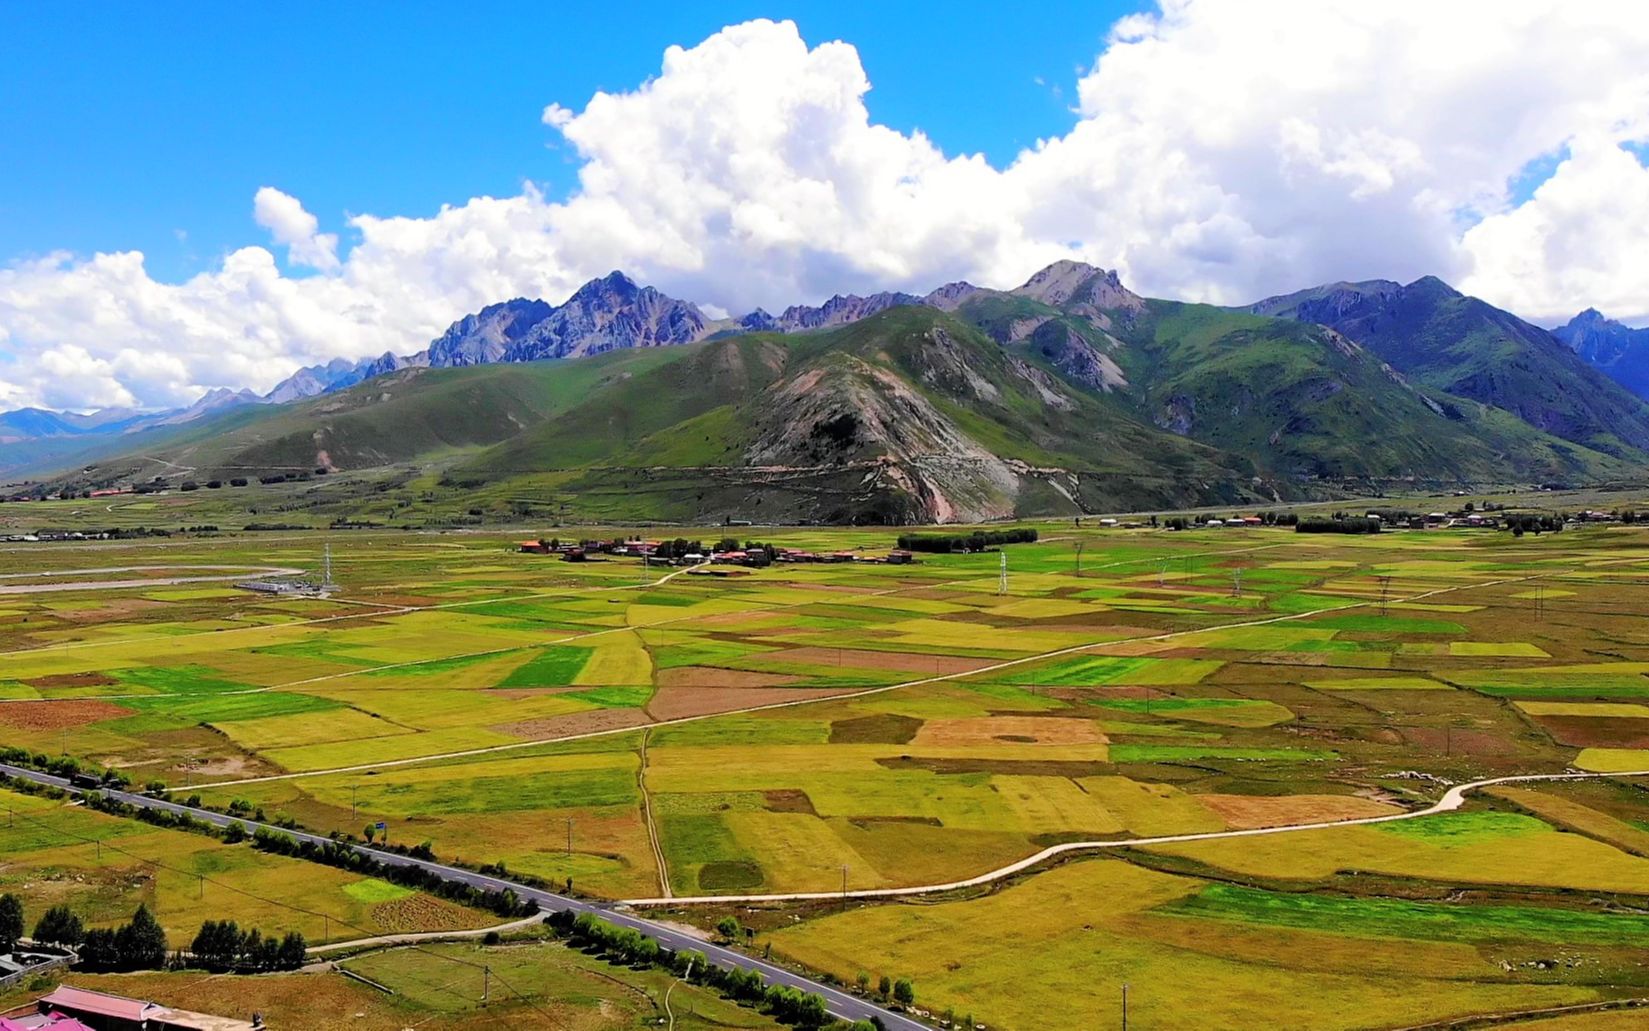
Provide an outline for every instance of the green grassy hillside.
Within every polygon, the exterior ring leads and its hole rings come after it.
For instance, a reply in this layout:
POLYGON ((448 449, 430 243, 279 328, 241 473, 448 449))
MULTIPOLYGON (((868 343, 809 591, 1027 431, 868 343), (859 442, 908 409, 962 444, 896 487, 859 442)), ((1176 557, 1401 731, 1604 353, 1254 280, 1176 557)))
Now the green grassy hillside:
POLYGON ((1125 299, 1126 307, 1060 309, 1033 298, 986 292, 949 314, 924 305, 893 308, 840 328, 803 334, 754 333, 677 347, 619 350, 578 360, 402 370, 330 395, 287 406, 249 406, 157 436, 60 481, 76 489, 161 477, 198 481, 311 470, 398 470, 392 490, 567 512, 591 519, 938 522, 1297 498, 1397 481, 1502 483, 1514 479, 1600 479, 1631 474, 1636 464, 1538 431, 1501 409, 1414 387, 1371 352, 1322 326, 1198 305, 1125 299))
POLYGON ((1385 282, 1331 285, 1258 303, 1255 312, 1328 325, 1363 344, 1420 385, 1505 410, 1540 431, 1590 449, 1640 461, 1649 446, 1649 405, 1592 367, 1552 335, 1478 299, 1461 294, 1433 276, 1403 286, 1385 282))

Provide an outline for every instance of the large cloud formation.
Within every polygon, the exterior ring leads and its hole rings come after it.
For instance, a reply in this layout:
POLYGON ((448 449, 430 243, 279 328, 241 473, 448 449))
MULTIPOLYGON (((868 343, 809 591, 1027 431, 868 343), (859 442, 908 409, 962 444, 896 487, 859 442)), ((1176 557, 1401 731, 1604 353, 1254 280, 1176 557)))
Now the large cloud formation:
POLYGON ((514 295, 560 300, 584 280, 618 267, 673 293, 730 311, 819 299, 839 290, 925 289, 956 277, 1004 287, 1060 256, 1117 268, 1133 287, 1154 295, 1233 303, 1338 278, 1439 276, 1536 320, 1558 321, 1588 303, 1635 322, 1649 321, 1649 263, 1640 254, 1649 221, 1649 171, 1638 157, 1649 138, 1649 7, 1633 2, 1165 0, 1158 12, 1119 21, 1078 83, 1072 129, 1023 152, 1004 169, 871 122, 863 99, 871 85, 854 46, 838 41, 809 47, 793 24, 755 21, 726 28, 693 48, 670 47, 658 75, 629 93, 598 93, 580 110, 550 103, 542 120, 580 159, 578 186, 566 198, 548 199, 528 184, 517 197, 478 197, 425 218, 353 216, 346 250, 297 199, 269 186, 257 191, 252 214, 287 260, 258 245, 231 252, 219 268, 174 285, 154 281, 137 252, 50 257, 0 268, 0 403, 173 405, 216 385, 267 387, 303 362, 417 349, 460 314, 514 295))

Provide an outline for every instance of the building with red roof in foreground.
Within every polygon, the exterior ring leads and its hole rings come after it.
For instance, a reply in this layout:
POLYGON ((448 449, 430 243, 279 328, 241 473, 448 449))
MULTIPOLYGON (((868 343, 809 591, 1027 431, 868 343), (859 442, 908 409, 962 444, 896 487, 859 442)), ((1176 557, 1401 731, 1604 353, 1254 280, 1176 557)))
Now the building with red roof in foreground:
POLYGON ((260 1031, 264 1026, 259 1016, 244 1020, 171 1008, 160 1004, 67 985, 61 985, 35 1003, 35 1013, 0 1018, 0 1031, 176 1031, 260 1031))
POLYGON ((96 1031, 91 1026, 76 1019, 54 1011, 50 1013, 28 1015, 14 1018, 0 1017, 0 1031, 96 1031))

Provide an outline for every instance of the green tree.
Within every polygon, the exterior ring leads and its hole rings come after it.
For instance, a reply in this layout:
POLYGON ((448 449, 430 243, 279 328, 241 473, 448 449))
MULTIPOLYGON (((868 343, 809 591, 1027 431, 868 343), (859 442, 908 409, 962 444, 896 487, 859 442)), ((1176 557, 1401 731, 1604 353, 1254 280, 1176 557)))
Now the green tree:
POLYGON ((891 995, 892 989, 892 980, 885 974, 879 978, 878 985, 878 994, 885 999, 891 995))
POLYGON ((735 940, 739 937, 741 929, 738 920, 730 915, 721 919, 716 926, 717 933, 725 939, 735 940))
POLYGON ((145 905, 140 905, 134 913, 132 920, 116 932, 116 949, 120 966, 126 970, 159 969, 164 965, 167 951, 167 940, 163 929, 145 905))
POLYGON ((369 844, 374 841, 376 833, 376 826, 373 824, 367 824, 364 829, 364 837, 369 844))
POLYGON ((119 967, 120 955, 117 943, 117 932, 111 929, 95 928, 86 932, 79 953, 80 960, 79 967, 93 972, 114 970, 119 967))
POLYGON ((856 984, 861 994, 868 993, 870 982, 870 977, 868 973, 861 971, 856 976, 856 984))
POLYGON ((21 900, 11 892, 0 896, 0 953, 10 953, 24 934, 24 914, 21 900))
POLYGON ((909 1006, 913 1004, 915 999, 914 986, 908 978, 900 978, 893 985, 893 996, 895 1001, 904 1006, 909 1006))
POLYGON ((58 905, 49 908, 36 925, 32 938, 37 942, 75 946, 84 941, 85 933, 81 920, 66 905, 58 905))

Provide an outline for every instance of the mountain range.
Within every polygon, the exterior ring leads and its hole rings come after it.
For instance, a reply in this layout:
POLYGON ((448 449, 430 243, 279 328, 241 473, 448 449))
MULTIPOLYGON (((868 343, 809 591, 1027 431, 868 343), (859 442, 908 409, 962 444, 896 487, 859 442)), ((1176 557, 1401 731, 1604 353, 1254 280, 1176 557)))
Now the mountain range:
POLYGON ((1649 399, 1649 328, 1632 328, 1606 317, 1590 307, 1565 324, 1551 332, 1584 359, 1639 396, 1649 399))
POLYGON ((1130 508, 1256 502, 1411 486, 1626 479, 1649 472, 1649 406, 1592 365, 1639 344, 1603 345, 1618 325, 1599 319, 1604 329, 1574 344, 1432 279, 1333 284, 1235 309, 1140 298, 1111 271, 1059 261, 1010 291, 952 282, 922 296, 891 292, 721 319, 616 272, 586 284, 561 305, 515 298, 462 318, 420 352, 303 368, 262 398, 224 392, 205 399, 217 411, 67 418, 37 411, 0 415, 0 425, 28 441, 73 441, 34 463, 75 469, 48 481, 52 489, 80 490, 163 476, 225 477, 325 469, 420 472, 426 484, 485 503, 539 499, 596 518, 947 521, 1130 508))

